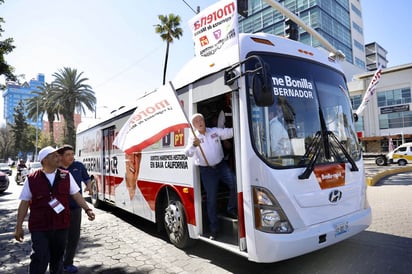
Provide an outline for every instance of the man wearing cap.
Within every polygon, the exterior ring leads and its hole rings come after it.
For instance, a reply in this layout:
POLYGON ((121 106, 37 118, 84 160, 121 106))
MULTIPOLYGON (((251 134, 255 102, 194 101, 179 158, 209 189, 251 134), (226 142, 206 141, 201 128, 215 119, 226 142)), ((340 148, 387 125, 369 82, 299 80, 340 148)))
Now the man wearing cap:
POLYGON ((215 239, 219 230, 219 225, 217 215, 217 208, 216 204, 219 181, 223 181, 228 187, 230 192, 227 208, 227 215, 232 218, 237 218, 236 199, 236 188, 235 177, 227 162, 223 160, 224 156, 221 140, 229 139, 233 137, 233 128, 206 128, 204 117, 201 113, 197 113, 192 116, 192 126, 196 129, 195 134, 189 137, 188 144, 185 150, 186 157, 194 157, 194 164, 199 166, 201 180, 207 196, 207 209, 210 231, 210 239, 215 239))
MULTIPOLYGON (((76 250, 80 238, 81 218, 82 212, 79 206, 72 197, 69 198, 70 216, 70 225, 68 235, 68 239, 66 245, 63 262, 64 271, 70 273, 74 273, 78 272, 78 268, 73 264, 76 250)), ((74 150, 72 146, 67 144, 56 150, 60 156, 60 167, 61 169, 69 171, 75 180, 80 189, 80 193, 82 193, 82 182, 86 183, 86 189, 91 195, 91 190, 90 177, 84 165, 80 162, 75 160, 74 154, 74 150)))
POLYGON ((29 230, 31 234, 32 248, 31 261, 29 267, 29 273, 45 273, 49 264, 50 273, 63 273, 63 257, 70 219, 69 196, 72 196, 78 205, 84 209, 90 220, 94 220, 95 216, 79 191, 80 190, 72 175, 67 171, 59 169, 60 158, 56 150, 49 146, 39 150, 38 160, 42 163, 42 168, 29 175, 26 180, 19 198, 21 201, 18 208, 17 217, 17 221, 14 236, 17 241, 22 242, 24 237, 24 232, 22 225, 30 206, 30 214, 28 222, 29 230))

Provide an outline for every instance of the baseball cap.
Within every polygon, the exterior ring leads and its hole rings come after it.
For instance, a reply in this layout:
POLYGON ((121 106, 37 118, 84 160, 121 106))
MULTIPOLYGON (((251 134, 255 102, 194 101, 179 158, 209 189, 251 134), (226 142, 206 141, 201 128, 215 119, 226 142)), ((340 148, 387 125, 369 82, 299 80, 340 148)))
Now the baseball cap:
POLYGON ((44 148, 39 151, 38 157, 38 161, 40 162, 46 157, 50 154, 56 151, 57 149, 54 148, 50 146, 48 146, 44 148))

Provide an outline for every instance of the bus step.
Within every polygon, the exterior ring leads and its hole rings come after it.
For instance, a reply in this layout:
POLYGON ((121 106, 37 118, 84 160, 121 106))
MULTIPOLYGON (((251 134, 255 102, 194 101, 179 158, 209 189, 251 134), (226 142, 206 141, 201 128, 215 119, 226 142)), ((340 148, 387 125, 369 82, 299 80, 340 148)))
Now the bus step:
POLYGON ((219 241, 227 242, 228 243, 237 245, 238 243, 238 221, 237 219, 233 219, 226 216, 220 215, 218 215, 219 221, 220 219, 221 230, 219 234, 219 241))

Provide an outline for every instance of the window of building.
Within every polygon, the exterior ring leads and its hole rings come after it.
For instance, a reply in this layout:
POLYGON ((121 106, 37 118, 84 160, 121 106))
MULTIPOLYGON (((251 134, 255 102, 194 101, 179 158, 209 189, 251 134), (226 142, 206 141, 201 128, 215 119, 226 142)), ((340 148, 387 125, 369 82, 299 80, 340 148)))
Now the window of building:
POLYGON ((382 129, 401 128, 408 127, 412 127, 412 112, 410 111, 407 111, 403 112, 398 112, 385 114, 381 114, 379 117, 379 128, 382 129))
POLYGON ((378 92, 377 95, 378 107, 382 107, 387 106, 402 104, 411 103, 411 91, 409 87, 405 88, 401 88, 397 89, 378 92))
POLYGON ((363 31, 362 27, 361 27, 357 24, 354 22, 352 22, 352 24, 353 28, 359 32, 359 33, 363 35, 363 31))
POLYGON ((351 6, 351 10, 355 13, 360 17, 362 17, 361 11, 354 5, 353 4, 352 2, 351 6))
POLYGON ((365 51, 364 46, 364 45, 355 39, 354 38, 354 43, 355 47, 359 49, 359 50, 363 52, 365 51))

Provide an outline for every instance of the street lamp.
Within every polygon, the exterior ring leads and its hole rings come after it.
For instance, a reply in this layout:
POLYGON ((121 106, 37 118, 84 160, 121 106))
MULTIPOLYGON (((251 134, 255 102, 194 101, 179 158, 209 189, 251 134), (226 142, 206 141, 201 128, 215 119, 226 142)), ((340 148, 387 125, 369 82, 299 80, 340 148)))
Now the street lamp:
POLYGON ((35 139, 36 137, 35 142, 35 155, 34 160, 37 161, 38 157, 37 152, 38 154, 38 122, 39 102, 37 98, 36 103, 36 132, 35 139))

